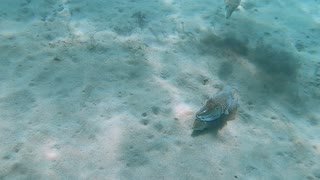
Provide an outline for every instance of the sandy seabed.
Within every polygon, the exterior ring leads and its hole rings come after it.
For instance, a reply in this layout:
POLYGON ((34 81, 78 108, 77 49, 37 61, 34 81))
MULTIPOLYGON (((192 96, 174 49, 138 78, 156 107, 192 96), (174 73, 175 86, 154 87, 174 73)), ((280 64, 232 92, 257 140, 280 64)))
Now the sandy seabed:
POLYGON ((320 89, 320 0, 314 0, 274 0, 243 0, 238 10, 233 13, 230 19, 224 19, 224 1, 204 0, 129 0, 125 1, 107 0, 76 1, 68 0, 1 0, 0 13, 0 179, 162 179, 175 180, 250 179, 283 180, 320 179, 320 89), (221 90, 226 84, 236 88, 240 96, 238 112, 222 118, 220 122, 203 131, 192 132, 194 115, 207 98, 221 90))

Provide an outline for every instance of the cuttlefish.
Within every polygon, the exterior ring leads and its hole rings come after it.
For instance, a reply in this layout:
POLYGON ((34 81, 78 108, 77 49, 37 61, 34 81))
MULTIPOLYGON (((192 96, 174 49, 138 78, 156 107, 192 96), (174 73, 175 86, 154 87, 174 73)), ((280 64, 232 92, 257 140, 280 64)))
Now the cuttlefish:
POLYGON ((238 7, 240 4, 241 0, 224 0, 225 4, 225 17, 228 19, 231 15, 238 7))
POLYGON ((238 100, 235 95, 236 93, 235 89, 234 89, 230 87, 225 87, 223 90, 208 99, 203 107, 196 113, 195 120, 193 126, 193 130, 202 130, 208 127, 208 122, 214 121, 219 119, 223 114, 229 114, 229 112, 235 110, 238 106, 238 100))

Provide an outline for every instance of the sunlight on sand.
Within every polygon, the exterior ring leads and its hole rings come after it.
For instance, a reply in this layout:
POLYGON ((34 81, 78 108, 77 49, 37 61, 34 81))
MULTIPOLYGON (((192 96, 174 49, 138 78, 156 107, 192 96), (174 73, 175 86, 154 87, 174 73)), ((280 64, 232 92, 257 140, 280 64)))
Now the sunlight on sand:
POLYGON ((176 117, 180 119, 184 119, 192 117, 194 113, 194 111, 191 106, 187 105, 189 104, 182 103, 177 104, 174 108, 175 116, 176 117))
POLYGON ((173 1, 174 0, 163 0, 164 4, 167 5, 172 5, 173 1))
POLYGON ((251 63, 246 59, 242 57, 238 57, 237 59, 243 67, 249 71, 250 73, 254 75, 257 74, 257 68, 251 63))
POLYGON ((131 118, 127 115, 116 115, 118 116, 113 116, 113 117, 104 122, 104 124, 100 124, 101 128, 104 129, 104 133, 102 135, 103 144, 102 145, 107 151, 109 153, 113 154, 112 159, 115 159, 116 157, 117 152, 119 152, 119 148, 121 144, 121 142, 123 131, 122 125, 119 123, 121 122, 125 119, 129 119, 131 118))
POLYGON ((154 77, 155 81, 160 86, 167 91, 174 100, 177 101, 181 99, 181 93, 180 93, 178 88, 174 86, 165 80, 162 79, 158 77, 154 77))
POLYGON ((94 34, 91 32, 95 32, 95 30, 94 26, 90 25, 90 24, 87 20, 83 19, 85 20, 78 21, 70 23, 69 27, 72 35, 76 37, 78 41, 86 41, 90 39, 90 37, 94 34))
POLYGON ((48 140, 50 142, 47 142, 44 146, 44 147, 43 151, 45 159, 52 161, 60 159, 60 156, 61 158, 59 151, 58 153, 58 149, 55 146, 57 143, 58 142, 52 139, 48 140))

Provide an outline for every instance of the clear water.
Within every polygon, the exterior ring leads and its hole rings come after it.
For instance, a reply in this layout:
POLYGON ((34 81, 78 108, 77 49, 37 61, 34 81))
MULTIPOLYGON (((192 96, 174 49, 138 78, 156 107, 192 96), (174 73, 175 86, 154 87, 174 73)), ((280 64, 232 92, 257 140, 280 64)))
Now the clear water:
POLYGON ((319 111, 320 89, 320 0, 274 0, 242 0, 239 7, 226 20, 224 0, 202 0, 95 0, 87 1, 65 0, 1 0, 0 13, 0 179, 164 179, 168 180, 215 179, 278 179, 283 180, 320 179, 320 116, 319 111), (236 88, 239 106, 235 111, 209 123, 205 130, 192 131, 196 113, 208 99, 226 86, 236 88))

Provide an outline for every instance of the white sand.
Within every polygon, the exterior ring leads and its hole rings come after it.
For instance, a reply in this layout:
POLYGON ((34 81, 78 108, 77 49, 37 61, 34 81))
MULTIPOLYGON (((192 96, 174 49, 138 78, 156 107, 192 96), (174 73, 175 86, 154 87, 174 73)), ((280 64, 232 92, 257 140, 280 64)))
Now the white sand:
POLYGON ((81 1, 69 0, 1 0, 0 12, 0 179, 194 179, 291 179, 320 179, 320 116, 319 112, 320 86, 320 2, 316 0, 267 1, 243 0, 240 9, 233 13, 230 19, 225 20, 223 0, 182 1, 178 0, 132 0, 128 1, 104 0, 81 1), (241 95, 240 106, 237 113, 225 118, 225 122, 201 132, 191 132, 195 113, 209 96, 215 93, 225 84, 236 87, 241 95))

